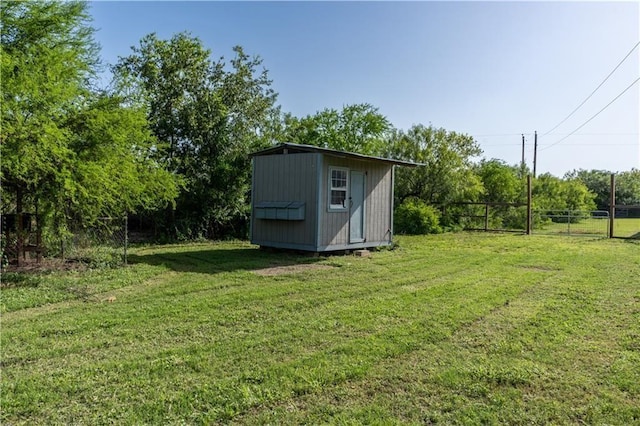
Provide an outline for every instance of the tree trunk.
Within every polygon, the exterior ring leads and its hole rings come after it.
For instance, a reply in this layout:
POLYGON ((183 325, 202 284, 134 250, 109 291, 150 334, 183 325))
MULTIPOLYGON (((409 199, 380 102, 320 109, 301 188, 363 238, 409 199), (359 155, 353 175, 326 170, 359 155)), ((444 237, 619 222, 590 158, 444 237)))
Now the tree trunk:
POLYGON ((36 230, 37 234, 36 235, 36 243, 37 263, 40 264, 42 259, 42 239, 41 222, 39 214, 38 198, 36 198, 35 205, 35 210, 36 230))
POLYGON ((24 254, 24 243, 23 220, 23 197, 22 190, 19 186, 16 190, 16 218, 17 240, 16 246, 17 260, 17 267, 21 266, 24 254))

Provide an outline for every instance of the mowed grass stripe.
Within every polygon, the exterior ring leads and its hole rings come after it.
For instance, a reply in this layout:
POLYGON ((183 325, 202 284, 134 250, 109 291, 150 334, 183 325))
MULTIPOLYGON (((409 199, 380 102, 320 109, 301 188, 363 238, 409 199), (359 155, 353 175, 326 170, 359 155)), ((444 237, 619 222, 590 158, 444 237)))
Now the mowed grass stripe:
MULTIPOLYGON (((64 353, 38 365, 38 353, 25 346, 12 354, 34 359, 29 368, 11 367, 11 378, 19 382, 7 404, 13 419, 53 419, 63 423, 79 419, 86 423, 109 420, 130 423, 240 421, 249 423, 278 415, 312 423, 375 418, 419 422, 427 419, 414 396, 448 389, 451 398, 430 405, 442 419, 464 419, 446 411, 456 400, 457 386, 445 386, 451 368, 438 375, 444 382, 426 380, 423 390, 420 373, 401 373, 404 360, 450 356, 449 367, 459 360, 463 378, 489 382, 507 402, 519 393, 503 392, 501 380, 513 386, 530 386, 534 360, 520 359, 516 352, 501 353, 502 370, 476 354, 478 368, 472 368, 450 352, 465 353, 455 345, 455 336, 470 333, 479 324, 490 323, 490 319, 545 287, 561 285, 564 278, 583 280, 571 269, 572 257, 563 255, 567 248, 576 249, 572 242, 561 242, 550 257, 546 241, 459 235, 403 240, 399 251, 377 253, 372 259, 334 258, 322 261, 338 266, 330 270, 316 270, 288 276, 255 277, 248 269, 212 274, 170 273, 166 281, 135 294, 137 299, 124 299, 112 304, 98 305, 102 312, 77 311, 92 318, 75 332, 90 341, 95 332, 102 337, 72 353, 64 353), (394 407, 358 391, 345 399, 353 388, 392 383, 400 376, 411 391, 390 387, 390 391, 407 396, 394 407), (252 279, 243 289, 232 286, 177 296, 162 294, 169 286, 202 287, 221 281, 238 282, 252 279), (96 322, 107 312, 112 320, 129 316, 126 322, 106 321, 101 329, 96 322), (277 409, 291 405, 295 417, 288 417, 277 409), (319 404, 304 406, 305 398, 318 398, 319 404), (122 347, 108 345, 109 332, 122 347), (93 363, 82 362, 83 355, 93 357, 93 363), (322 404, 324 394, 335 402, 322 404), (411 252, 408 262, 396 262, 411 252), (420 262, 419 252, 425 260, 438 259, 434 262, 420 262), (402 272, 411 263, 410 274, 402 272), (444 247, 435 253, 431 246, 444 247), (43 407, 28 406, 35 401, 43 407)), ((497 406, 458 395, 476 418, 495 418, 497 406)), ((44 342, 57 338, 72 344, 73 334, 44 335, 44 342)), ((590 248, 574 251, 584 257, 601 243, 595 241, 590 248)), ((414 360, 411 365, 425 369, 425 364, 414 360)), ((619 261, 626 259, 624 249, 617 255, 619 261)), ((520 409, 513 418, 526 415, 520 409)))
MULTIPOLYGON (((365 346, 369 347, 371 342, 368 339, 363 342, 351 341, 350 344, 333 350, 333 352, 350 353, 354 353, 356 347, 361 351, 365 346)), ((304 360, 305 362, 300 363, 300 367, 308 371, 311 365, 317 365, 320 359, 327 358, 326 354, 321 353, 315 355, 309 359, 304 360)), ((387 330, 386 335, 378 336, 378 340, 388 340, 396 338, 401 334, 396 330, 390 329, 392 330, 387 330)), ((327 382, 327 378, 321 379, 323 378, 307 378, 305 379, 311 387, 320 385, 327 382)), ((383 356, 388 356, 391 354, 399 352, 387 344, 383 351, 386 351, 383 356)), ((299 393, 306 389, 304 387, 296 386, 295 392, 299 393)), ((226 388, 231 389, 237 387, 238 383, 233 383, 226 388)), ((415 346, 415 342, 411 345, 407 346, 407 342, 402 342, 406 347, 415 346)), ((279 388, 283 388, 282 383, 275 383, 279 388)), ((328 381, 336 381, 335 377, 328 381)), ((354 337, 350 335, 348 337, 352 339, 354 337)), ((345 379, 350 376, 344 375, 345 379)), ((294 338, 298 338, 300 336, 293 336, 294 338)), ((362 360, 358 361, 362 364, 362 360)), ((345 362, 344 358, 342 361, 345 362)))
MULTIPOLYGON (((573 289, 559 288, 567 277, 560 275, 549 277, 478 321, 460 328, 448 340, 380 362, 362 381, 353 382, 347 387, 338 386, 273 407, 253 410, 249 415, 236 419, 243 423, 267 423, 276 419, 288 423, 303 423, 316 416, 360 423, 406 421, 420 423, 440 422, 499 423, 602 423, 618 408, 619 425, 638 420, 638 389, 629 388, 640 378, 640 372, 627 369, 623 392, 605 388, 612 382, 599 375, 611 364, 579 361, 577 365, 570 363, 576 354, 588 360, 598 360, 594 353, 609 360, 617 354, 616 340, 606 327, 597 327, 601 307, 610 312, 624 300, 630 305, 629 294, 617 293, 621 298, 608 299, 608 286, 601 284, 598 291, 590 290, 590 270, 576 278, 583 285, 573 289), (557 331, 553 327, 540 329, 540 321, 545 322, 551 313, 557 324, 574 323, 576 328, 566 327, 557 331), (591 347, 592 331, 600 331, 604 347, 591 347), (556 360, 566 355, 568 363, 556 366, 556 360)), ((616 314, 628 326, 635 315, 616 314)), ((602 265, 606 271, 609 259, 605 259, 602 265)), ((622 358, 627 360, 630 354, 623 352, 622 358)))
MULTIPOLYGON (((320 300, 314 295, 305 294, 309 291, 320 293, 326 293, 325 288, 300 284, 293 293, 289 284, 281 288, 281 302, 277 300, 278 294, 274 292, 274 288, 269 282, 263 286, 258 286, 257 291, 261 292, 261 297, 256 300, 256 294, 252 292, 245 292, 243 296, 235 294, 238 289, 231 290, 222 297, 217 297, 213 305, 208 301, 213 299, 205 296, 194 300, 188 299, 190 306, 182 306, 179 298, 175 298, 175 292, 166 296, 172 296, 172 304, 167 304, 161 300, 162 307, 152 307, 146 306, 148 301, 142 300, 136 300, 142 307, 136 305, 134 313, 146 319, 149 323, 153 323, 158 318, 164 319, 159 325, 173 334, 180 334, 171 328, 171 315, 184 315, 184 311, 188 308, 198 315, 205 311, 218 312, 217 317, 207 317, 206 321, 215 323, 219 322, 224 326, 231 323, 242 326, 236 318, 252 318, 251 312, 259 311, 266 298, 271 299, 271 306, 279 309, 283 308, 294 311, 310 308, 309 304, 318 307, 338 300, 343 301, 347 298, 361 298, 368 294, 378 293, 385 288, 391 291, 390 295, 395 292, 394 288, 400 283, 406 285, 416 281, 400 277, 388 281, 361 287, 345 285, 328 280, 322 282, 331 287, 342 291, 331 292, 326 301, 320 300), (258 306, 241 308, 237 305, 244 305, 253 302, 258 306), (223 307, 235 312, 232 316, 220 308, 223 307), (306 301, 307 305, 301 306, 300 301, 306 301)), ((103 321, 102 312, 96 312, 98 325, 102 329, 116 329, 117 321, 103 321)), ((72 327, 55 331, 61 335, 73 335, 85 325, 73 323, 72 327)), ((461 271, 460 266, 453 264, 448 269, 444 270, 439 280, 447 280, 455 270, 461 271)), ((129 318, 121 313, 120 318, 120 324, 124 326, 129 319, 137 325, 151 325, 139 322, 139 318, 129 318)), ((427 276, 427 285, 432 285, 436 282, 431 276, 427 276)), ((172 279, 165 287, 175 288, 175 284, 172 279)), ((84 315, 85 322, 91 321, 92 315, 84 315)), ((49 330, 47 323, 41 323, 41 328, 49 330)), ((48 331, 44 336, 45 340, 53 332, 48 331)), ((158 296, 153 293, 147 298, 154 299, 158 296)), ((80 335, 77 340, 84 341, 84 336, 80 335)), ((191 288, 190 283, 186 283, 183 287, 191 288)), ((465 267, 465 273, 470 272, 465 267)), ((39 331, 34 328, 33 333, 39 331)), ((146 327, 149 331, 154 329, 146 327)), ((212 291, 217 290, 216 286, 212 291)))

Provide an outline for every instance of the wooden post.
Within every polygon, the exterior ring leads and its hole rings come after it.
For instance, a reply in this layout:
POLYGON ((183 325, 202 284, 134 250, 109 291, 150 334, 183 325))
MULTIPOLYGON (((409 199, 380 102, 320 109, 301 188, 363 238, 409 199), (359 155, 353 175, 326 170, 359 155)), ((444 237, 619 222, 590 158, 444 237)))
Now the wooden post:
POLYGON ((536 175, 537 157, 537 131, 534 131, 534 150, 533 169, 533 176, 535 179, 536 175))
POLYGON ((616 199, 615 194, 616 190, 615 179, 615 174, 612 173, 610 179, 610 196, 609 219, 609 238, 613 238, 614 236, 615 209, 615 205, 616 199))
POLYGON ((126 267, 127 263, 127 256, 128 236, 128 214, 129 213, 125 214, 124 223, 124 264, 126 267))
POLYGON ((39 265, 42 260, 42 242, 41 223, 39 215, 38 202, 36 198, 35 208, 36 234, 36 261, 39 265))
POLYGON ((17 240, 16 244, 17 264, 19 268, 22 264, 22 258, 24 254, 24 239, 23 230, 22 201, 22 190, 18 187, 16 190, 16 220, 17 240))
POLYGON ((524 170, 525 164, 525 137, 523 133, 522 135, 522 144, 521 163, 521 174, 524 170))
POLYGON ((485 205, 484 230, 486 232, 487 232, 489 227, 489 205, 487 202, 485 205))
POLYGON ((527 175, 527 215, 526 234, 530 236, 532 229, 532 186, 531 175, 527 175))

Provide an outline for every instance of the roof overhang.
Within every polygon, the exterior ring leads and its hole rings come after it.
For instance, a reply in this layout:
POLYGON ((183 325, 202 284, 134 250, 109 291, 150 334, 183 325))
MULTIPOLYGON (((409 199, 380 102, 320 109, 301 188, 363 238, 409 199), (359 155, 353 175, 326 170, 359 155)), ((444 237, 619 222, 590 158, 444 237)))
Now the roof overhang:
POLYGON ((337 150, 309 145, 290 143, 282 143, 272 147, 250 154, 251 157, 283 154, 304 153, 319 153, 334 157, 343 158, 347 158, 364 161, 376 161, 389 164, 410 167, 415 167, 423 164, 374 156, 372 156, 337 150))

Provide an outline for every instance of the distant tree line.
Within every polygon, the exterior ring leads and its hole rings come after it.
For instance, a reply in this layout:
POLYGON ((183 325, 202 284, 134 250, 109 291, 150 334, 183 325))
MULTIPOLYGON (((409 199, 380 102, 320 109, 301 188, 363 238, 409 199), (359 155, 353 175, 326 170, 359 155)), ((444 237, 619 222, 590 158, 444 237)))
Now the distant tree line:
MULTIPOLYGON (((327 108, 302 118, 282 111, 268 74, 259 57, 249 55, 237 45, 232 59, 215 58, 198 38, 182 32, 165 41, 153 33, 146 36, 111 68, 113 80, 107 87, 99 87, 100 56, 85 1, 1 2, 2 24, 0 53, 2 60, 1 153, 2 213, 37 210, 42 218, 47 240, 54 241, 78 227, 87 227, 103 216, 133 215, 157 231, 157 236, 170 240, 203 238, 246 237, 250 208, 250 153, 282 141, 314 145, 422 163, 425 167, 397 169, 395 196, 397 207, 414 213, 428 211, 429 233, 459 226, 460 210, 439 208, 462 201, 521 202, 526 199, 526 168, 482 158, 482 150, 471 136, 419 123, 406 130, 396 129, 375 106, 365 103, 344 106, 341 110, 327 108)), ((534 181, 535 208, 590 210, 608 206, 608 172, 579 170, 560 178, 545 173, 534 181)), ((619 203, 640 203, 640 170, 619 174, 619 203)))

